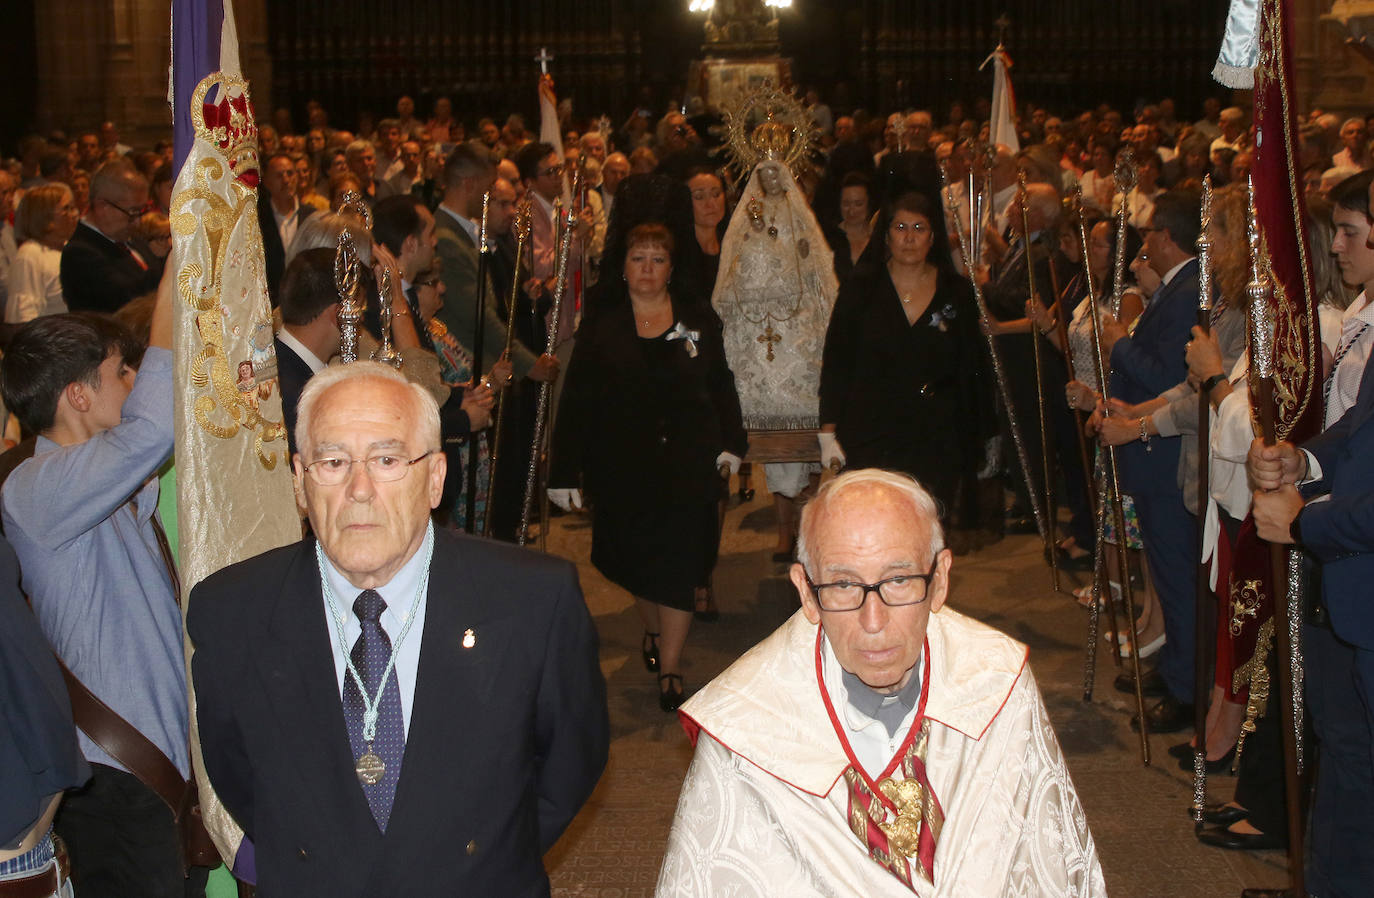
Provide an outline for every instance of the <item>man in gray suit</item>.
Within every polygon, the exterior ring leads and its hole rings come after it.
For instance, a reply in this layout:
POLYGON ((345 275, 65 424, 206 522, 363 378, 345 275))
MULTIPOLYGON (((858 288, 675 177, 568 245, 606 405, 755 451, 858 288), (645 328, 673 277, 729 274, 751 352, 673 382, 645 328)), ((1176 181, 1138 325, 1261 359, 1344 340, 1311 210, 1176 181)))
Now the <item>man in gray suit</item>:
MULTIPOLYGON (((494 183, 496 160, 486 148, 469 143, 457 147, 444 166, 444 198, 435 211, 439 255, 446 292, 443 305, 437 315, 461 345, 471 350, 474 342, 478 293, 478 244, 482 197, 494 183)), ((548 354, 537 357, 517 342, 512 346, 511 359, 515 378, 527 377, 537 382, 552 382, 558 374, 558 361, 548 354)), ((498 315, 496 293, 488 282, 486 307, 483 318, 485 354, 495 354, 505 343, 505 324, 498 315)))

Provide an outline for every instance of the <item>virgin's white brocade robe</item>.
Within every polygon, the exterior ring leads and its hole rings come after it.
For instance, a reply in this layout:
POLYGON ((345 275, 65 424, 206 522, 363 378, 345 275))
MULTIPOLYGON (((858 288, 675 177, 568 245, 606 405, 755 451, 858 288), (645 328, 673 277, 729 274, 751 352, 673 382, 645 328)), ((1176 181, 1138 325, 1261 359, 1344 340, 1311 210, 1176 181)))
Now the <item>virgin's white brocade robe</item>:
POLYGON ((924 772, 945 817, 935 845, 932 885, 911 860, 910 886, 874 859, 849 824, 850 794, 844 773, 853 764, 822 691, 819 630, 799 612, 685 704, 681 712, 689 734, 699 728, 695 757, 685 778, 656 890, 659 898, 742 898, 746 896, 946 896, 950 898, 1083 898, 1107 895, 1093 840, 1027 660, 1026 646, 947 607, 930 617, 926 645, 929 667, 924 718, 929 722, 924 772))

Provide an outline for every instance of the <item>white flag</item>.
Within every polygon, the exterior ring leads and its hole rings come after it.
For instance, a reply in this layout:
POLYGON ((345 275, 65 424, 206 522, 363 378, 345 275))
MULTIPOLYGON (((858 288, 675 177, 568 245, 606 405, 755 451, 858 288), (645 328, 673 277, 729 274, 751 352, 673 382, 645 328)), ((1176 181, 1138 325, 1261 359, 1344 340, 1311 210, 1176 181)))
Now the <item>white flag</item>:
POLYGON ((1015 121, 1015 102, 1014 91, 1007 71, 1012 67, 1012 61, 1003 46, 999 45, 980 67, 980 72, 990 62, 994 62, 994 78, 991 108, 990 131, 990 143, 1006 145, 1014 154, 1020 151, 1015 121))

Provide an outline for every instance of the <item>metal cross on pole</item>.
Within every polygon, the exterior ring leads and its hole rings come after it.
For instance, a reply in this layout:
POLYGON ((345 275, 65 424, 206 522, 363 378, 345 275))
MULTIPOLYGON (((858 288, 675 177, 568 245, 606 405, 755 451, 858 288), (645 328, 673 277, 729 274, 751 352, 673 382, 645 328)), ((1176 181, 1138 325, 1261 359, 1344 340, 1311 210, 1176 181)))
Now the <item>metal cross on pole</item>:
POLYGON ((1004 11, 993 23, 998 29, 998 45, 1001 46, 1004 44, 1005 33, 1012 23, 1004 11))
POLYGON ((548 64, 553 61, 554 55, 548 52, 547 47, 541 46, 539 52, 533 59, 540 64, 541 74, 547 75, 549 72, 548 64))

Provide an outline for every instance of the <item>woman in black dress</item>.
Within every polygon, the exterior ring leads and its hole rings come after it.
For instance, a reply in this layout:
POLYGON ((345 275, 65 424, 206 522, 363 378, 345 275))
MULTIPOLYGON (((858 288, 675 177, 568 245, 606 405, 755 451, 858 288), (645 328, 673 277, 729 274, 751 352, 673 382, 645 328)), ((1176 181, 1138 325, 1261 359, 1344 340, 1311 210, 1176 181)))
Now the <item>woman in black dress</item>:
POLYGON ((820 386, 821 441, 837 439, 847 467, 878 467, 910 473, 940 502, 942 520, 948 520, 962 485, 970 496, 972 480, 982 460, 982 438, 994 432, 995 423, 989 420, 984 356, 971 287, 952 267, 941 216, 922 194, 906 193, 883 211, 868 252, 840 290, 826 335, 820 386))
POLYGON ((736 470, 748 447, 734 380, 725 358, 719 319, 707 304, 677 300, 669 291, 674 241, 666 226, 648 223, 632 229, 626 240, 624 279, 627 295, 581 326, 568 370, 554 437, 549 499, 563 506, 577 505, 579 475, 594 505, 592 562, 603 575, 632 593, 645 627, 643 653, 646 667, 659 673, 661 708, 673 712, 683 701, 681 657, 692 619, 695 588, 706 582, 717 554, 720 465, 736 470))
MULTIPOLYGON (((704 290, 701 299, 710 304, 719 270, 721 241, 729 221, 724 184, 717 170, 706 167, 698 167, 690 171, 685 182, 691 194, 695 239, 679 249, 680 264, 695 273, 695 283, 704 290)), ((751 486, 752 466, 746 462, 740 468, 738 494, 742 502, 753 500, 755 492, 751 486)), ((714 620, 718 615, 714 606, 714 598, 703 593, 698 596, 697 615, 699 619, 714 620)))
POLYGON ((695 240, 691 245, 682 248, 681 255, 684 261, 696 267, 701 286, 705 288, 705 299, 709 302, 718 274, 722 236, 728 220, 726 216, 726 197, 723 182, 715 170, 699 167, 690 172, 685 183, 691 194, 695 240))
POLYGON ((826 236, 833 252, 835 273, 839 282, 842 286, 862 257, 873 234, 873 215, 874 207, 871 178, 861 172, 850 172, 841 182, 839 205, 840 219, 826 230, 826 236))

